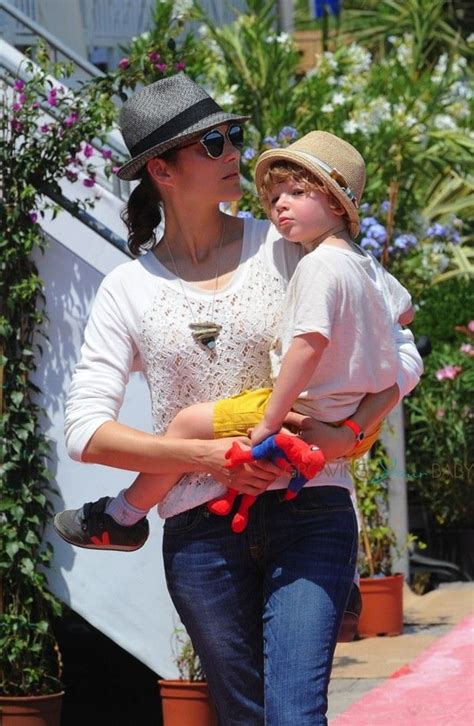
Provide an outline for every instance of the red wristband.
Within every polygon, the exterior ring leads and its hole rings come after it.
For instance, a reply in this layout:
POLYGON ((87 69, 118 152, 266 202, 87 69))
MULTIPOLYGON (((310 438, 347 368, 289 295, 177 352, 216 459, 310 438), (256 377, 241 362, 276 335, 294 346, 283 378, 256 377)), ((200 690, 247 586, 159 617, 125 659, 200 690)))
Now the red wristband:
POLYGON ((354 432, 356 439, 356 447, 360 445, 365 437, 365 434, 361 427, 352 419, 346 419, 341 425, 347 426, 354 432))

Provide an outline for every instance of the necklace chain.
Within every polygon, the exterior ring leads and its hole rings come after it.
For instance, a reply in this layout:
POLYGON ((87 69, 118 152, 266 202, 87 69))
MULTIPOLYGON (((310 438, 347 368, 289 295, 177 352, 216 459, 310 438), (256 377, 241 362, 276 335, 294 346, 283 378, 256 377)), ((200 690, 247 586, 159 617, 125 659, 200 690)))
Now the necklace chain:
POLYGON ((192 332, 192 336, 195 341, 204 345, 210 350, 214 349, 216 345, 215 341, 219 334, 222 327, 214 322, 214 317, 215 303, 218 286, 218 282, 220 266, 220 255, 225 234, 225 218, 222 219, 222 229, 217 251, 217 259, 214 286, 212 297, 211 310, 211 321, 197 322, 183 282, 178 272, 177 266, 169 244, 167 238, 163 235, 163 239, 177 279, 179 283, 193 322, 188 325, 192 332))

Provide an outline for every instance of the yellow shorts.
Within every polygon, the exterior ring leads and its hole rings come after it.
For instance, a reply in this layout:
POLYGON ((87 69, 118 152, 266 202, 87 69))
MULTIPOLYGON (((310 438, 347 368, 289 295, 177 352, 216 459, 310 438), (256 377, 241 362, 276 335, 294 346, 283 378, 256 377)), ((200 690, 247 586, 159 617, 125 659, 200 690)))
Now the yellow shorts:
MULTIPOLYGON (((246 436, 249 429, 255 427, 263 418, 268 401, 272 392, 272 388, 262 388, 254 390, 247 390, 234 396, 217 401, 214 405, 213 412, 213 429, 215 438, 221 438, 235 436, 246 436)), ((381 423, 375 430, 366 436, 360 445, 347 454, 348 458, 359 458, 366 453, 380 436, 381 423)), ((342 421, 329 424, 336 427, 341 425, 342 421)))
POLYGON ((254 390, 247 390, 228 398, 217 401, 214 405, 213 412, 213 429, 215 438, 222 438, 232 436, 247 436, 248 429, 255 427, 263 418, 265 410, 272 392, 272 388, 262 388, 254 390))

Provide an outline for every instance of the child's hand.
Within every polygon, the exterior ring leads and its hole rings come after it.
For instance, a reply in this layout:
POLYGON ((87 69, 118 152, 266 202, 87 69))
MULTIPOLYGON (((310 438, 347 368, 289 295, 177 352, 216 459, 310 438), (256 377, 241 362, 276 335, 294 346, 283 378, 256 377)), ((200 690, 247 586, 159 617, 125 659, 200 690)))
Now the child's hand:
POLYGON ((276 433, 278 433, 279 429, 270 428, 264 420, 249 432, 250 437, 252 446, 256 445, 263 441, 263 440, 276 433))

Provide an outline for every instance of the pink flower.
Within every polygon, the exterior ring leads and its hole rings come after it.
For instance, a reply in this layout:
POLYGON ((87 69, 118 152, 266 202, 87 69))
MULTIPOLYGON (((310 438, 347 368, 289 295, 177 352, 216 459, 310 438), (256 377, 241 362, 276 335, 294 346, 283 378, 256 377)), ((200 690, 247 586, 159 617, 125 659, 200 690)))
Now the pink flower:
POLYGON ((38 217, 38 215, 36 211, 30 211, 29 214, 30 219, 32 223, 37 223, 38 217))
POLYGON ((75 172, 71 170, 66 170, 66 177, 69 181, 73 183, 77 181, 78 177, 78 174, 75 172))
POLYGON ((106 159, 110 159, 112 156, 112 151, 108 149, 102 149, 101 153, 103 158, 106 159))
POLYGON ((118 66, 121 70, 125 70, 129 68, 130 64, 130 60, 128 58, 124 57, 119 61, 118 66))
POLYGON ((474 320, 471 320, 468 324, 468 329, 470 332, 474 332, 474 320))
POLYGON ((148 56, 149 60, 153 63, 157 63, 160 59, 161 58, 160 54, 156 51, 153 51, 148 54, 148 56))
POLYGON ((444 408, 438 408, 436 412, 436 419, 439 420, 443 419, 445 415, 446 412, 444 408))
POLYGON ((24 90, 25 84, 21 79, 17 79, 14 84, 14 88, 15 90, 20 92, 24 90))
POLYGON ((459 366, 455 366, 449 365, 435 372, 436 379, 440 381, 445 380, 454 380, 459 374, 463 369, 459 366))
POLYGON ((18 102, 14 102, 16 103, 12 104, 12 108, 13 112, 17 113, 18 112, 22 109, 22 104, 18 102))
POLYGON ((119 166, 113 166, 112 169, 112 173, 117 174, 120 168, 119 166))
POLYGON ((40 131, 43 133, 49 133, 50 129, 50 127, 48 124, 44 124, 40 127, 40 131))
POLYGON ((175 64, 175 70, 179 72, 185 70, 186 66, 186 64, 184 61, 180 61, 175 64))
POLYGON ((37 101, 35 101, 32 106, 32 108, 36 110, 37 109, 40 107, 40 103, 37 101))
POLYGON ((466 344, 462 344, 460 348, 460 352, 467 354, 470 357, 474 357, 474 346, 468 343, 464 343, 466 344))
POLYGON ((11 127, 12 131, 17 133, 21 133, 23 129, 23 124, 16 119, 15 118, 11 120, 11 127))
POLYGON ((64 120, 64 124, 66 127, 70 127, 76 123, 78 119, 78 115, 77 112, 73 112, 64 120))
POLYGON ((48 104, 54 107, 58 105, 57 96, 57 90, 53 88, 49 93, 47 99, 48 104))
POLYGON ((83 180, 83 185, 90 188, 94 186, 96 182, 95 180, 95 176, 92 175, 87 178, 83 180))
POLYGON ((83 149, 84 156, 87 158, 89 158, 94 155, 94 150, 92 146, 89 144, 85 144, 84 148, 83 149))
POLYGON ((167 64, 165 63, 157 63, 159 64, 155 64, 155 69, 161 73, 164 73, 167 69, 167 64))
POLYGON ((20 93, 18 97, 18 102, 22 104, 24 104, 26 101, 26 96, 24 93, 20 93))

